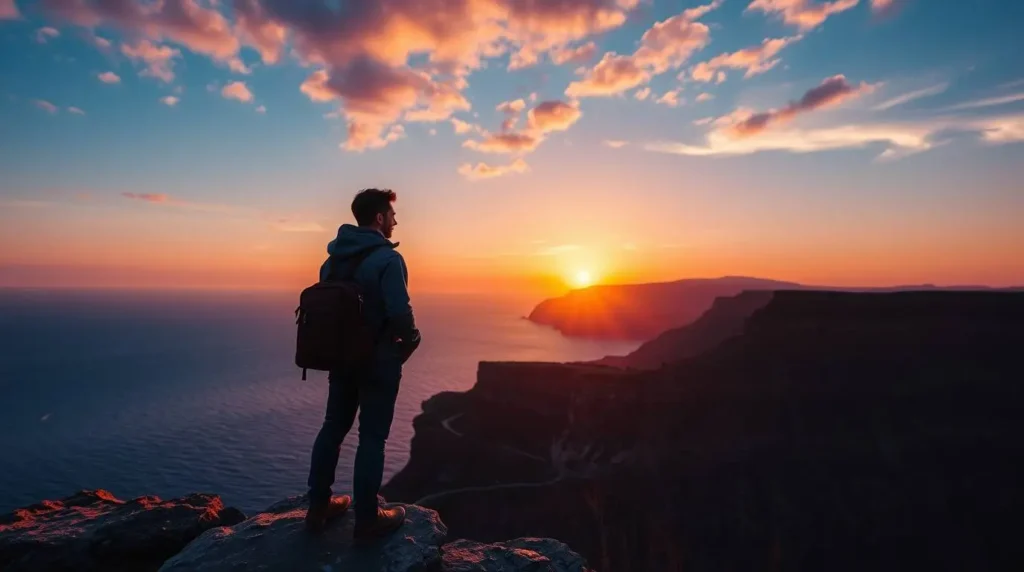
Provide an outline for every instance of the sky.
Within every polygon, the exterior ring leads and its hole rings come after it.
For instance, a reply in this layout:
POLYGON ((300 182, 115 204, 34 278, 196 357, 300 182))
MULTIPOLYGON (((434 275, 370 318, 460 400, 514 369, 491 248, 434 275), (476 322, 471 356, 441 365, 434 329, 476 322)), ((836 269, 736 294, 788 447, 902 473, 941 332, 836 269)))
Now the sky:
POLYGON ((339 225, 352 221, 349 205, 354 192, 367 187, 392 188, 398 195, 396 233, 414 291, 565 291, 583 277, 605 284, 743 275, 827 285, 961 284, 1024 285, 1024 37, 1024 3, 1007 0, 234 0, 0 0, 0 286, 300 288, 312 282, 339 225))

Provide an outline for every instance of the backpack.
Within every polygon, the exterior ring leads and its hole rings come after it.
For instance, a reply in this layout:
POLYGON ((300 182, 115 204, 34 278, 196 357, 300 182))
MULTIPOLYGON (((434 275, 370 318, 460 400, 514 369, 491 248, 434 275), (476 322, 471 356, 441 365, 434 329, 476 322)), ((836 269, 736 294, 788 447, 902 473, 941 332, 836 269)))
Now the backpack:
POLYGON ((295 310, 297 329, 295 364, 303 369, 302 379, 306 381, 306 369, 325 371, 353 367, 365 362, 371 355, 377 339, 363 316, 363 292, 354 279, 355 272, 368 255, 381 245, 374 245, 363 250, 348 259, 348 270, 342 279, 335 279, 337 264, 333 264, 326 279, 306 288, 301 292, 299 305, 295 310))

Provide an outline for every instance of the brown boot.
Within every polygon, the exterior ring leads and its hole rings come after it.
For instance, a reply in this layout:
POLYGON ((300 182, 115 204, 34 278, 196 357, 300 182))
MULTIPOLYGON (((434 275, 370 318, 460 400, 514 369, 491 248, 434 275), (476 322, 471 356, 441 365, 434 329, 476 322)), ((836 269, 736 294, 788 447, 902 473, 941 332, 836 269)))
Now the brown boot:
POLYGON ((401 505, 389 508, 378 508, 376 516, 371 522, 360 522, 358 518, 355 524, 353 534, 354 540, 358 542, 364 542, 369 541, 389 535, 401 527, 405 520, 406 511, 401 505))
POLYGON ((348 509, 351 504, 351 498, 349 495, 333 496, 327 503, 311 503, 306 515, 305 522, 307 530, 313 533, 320 533, 324 528, 327 521, 343 515, 348 509))

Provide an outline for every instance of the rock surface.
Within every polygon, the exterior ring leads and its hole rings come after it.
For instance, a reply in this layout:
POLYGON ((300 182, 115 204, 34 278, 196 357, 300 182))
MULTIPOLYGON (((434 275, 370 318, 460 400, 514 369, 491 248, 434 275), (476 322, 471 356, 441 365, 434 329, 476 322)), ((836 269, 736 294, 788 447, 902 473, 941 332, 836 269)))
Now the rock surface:
POLYGON ((411 572, 438 570, 441 563, 441 548, 448 531, 435 511, 408 504, 406 521, 396 533, 376 543, 362 547, 352 546, 352 529, 354 520, 352 511, 330 523, 323 534, 314 536, 305 532, 303 521, 308 505, 304 497, 298 496, 281 502, 237 525, 209 530, 160 567, 160 572, 215 572, 240 570, 253 571, 352 571, 411 572))
POLYGON ((582 558, 563 543, 551 539, 521 538, 515 540, 499 543, 480 543, 467 540, 459 540, 443 546, 443 572, 591 572, 582 558))
POLYGON ((62 570, 87 571, 91 570, 118 571, 155 570, 163 562, 205 531, 214 527, 232 525, 245 520, 245 515, 233 508, 225 508, 219 496, 208 494, 196 494, 165 501, 153 496, 140 497, 129 501, 119 500, 106 490, 83 490, 76 494, 57 501, 50 500, 18 509, 0 518, 0 568, 6 572, 62 570))

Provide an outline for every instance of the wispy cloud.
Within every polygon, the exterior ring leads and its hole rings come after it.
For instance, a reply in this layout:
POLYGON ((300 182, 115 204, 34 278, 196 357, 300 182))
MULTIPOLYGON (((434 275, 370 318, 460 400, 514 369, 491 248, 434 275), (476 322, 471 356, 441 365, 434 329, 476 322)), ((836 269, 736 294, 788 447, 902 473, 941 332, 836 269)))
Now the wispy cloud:
POLYGON ((255 108, 256 113, 265 114, 266 112, 266 108, 263 104, 255 108))
POLYGON ((942 112, 976 109, 1004 105, 1021 101, 1024 101, 1024 92, 1001 96, 993 97, 965 102, 949 106, 941 109, 942 112))
POLYGON ((721 68, 738 69, 746 70, 744 77, 748 78, 765 72, 775 67, 781 61, 777 56, 780 51, 787 46, 802 39, 801 35, 789 37, 766 39, 759 45, 742 49, 735 52, 721 54, 708 61, 697 64, 691 71, 691 77, 695 80, 705 82, 716 81, 720 83, 725 79, 725 73, 721 68))
POLYGON ((656 103, 672 107, 678 107, 682 102, 679 97, 681 90, 675 89, 666 92, 656 100, 656 103))
POLYGON ((844 75, 836 75, 825 80, 817 86, 807 91, 800 100, 791 102, 781 109, 757 113, 746 117, 728 128, 737 136, 747 136, 759 133, 775 123, 789 120, 798 115, 822 108, 837 105, 848 99, 853 98, 873 90, 874 86, 863 82, 856 86, 849 84, 844 75))
POLYGON ((795 26, 802 30, 808 30, 820 26, 830 17, 858 6, 859 0, 835 0, 824 2, 818 2, 814 0, 753 0, 746 9, 748 11, 759 10, 767 14, 775 14, 781 17, 786 24, 795 26))
POLYGON ((59 109, 56 105, 53 104, 48 101, 39 99, 36 99, 31 101, 36 107, 51 114, 57 113, 59 109))
POLYGON ((318 222, 297 220, 286 218, 279 218, 270 225, 275 230, 283 232, 296 232, 300 233, 313 232, 325 232, 325 229, 318 222))
POLYGON ((36 41, 41 44, 47 43, 49 39, 56 38, 60 36, 60 31, 52 27, 44 27, 37 30, 36 35, 36 41))
POLYGON ((981 144, 996 145, 1024 142, 1024 114, 978 118, 948 117, 911 122, 848 124, 829 127, 776 129, 765 131, 753 137, 734 137, 723 127, 710 131, 704 145, 692 145, 675 142, 656 142, 645 145, 645 149, 652 151, 693 156, 723 157, 745 155, 768 151, 807 153, 845 149, 859 149, 875 146, 882 148, 877 160, 892 160, 927 151, 951 141, 944 134, 958 133, 973 134, 981 144))
POLYGON ((170 197, 166 194, 160 193, 144 193, 124 192, 120 195, 129 199, 138 200, 155 203, 166 203, 170 204, 172 201, 170 197))
POLYGON ((179 50, 165 46, 161 46, 146 40, 142 40, 135 44, 122 44, 121 49, 122 54, 134 61, 140 61, 145 63, 146 67, 139 75, 157 78, 166 83, 173 81, 175 77, 173 70, 174 60, 181 55, 179 50))
POLYGON ((171 95, 160 98, 160 102, 170 107, 174 107, 179 103, 180 99, 178 97, 171 95))
POLYGON ((222 96, 228 99, 234 99, 246 103, 250 102, 255 98, 244 82, 238 81, 234 81, 227 84, 222 88, 221 93, 222 96))
POLYGON ((85 112, 81 109, 77 107, 73 106, 67 107, 67 111, 72 114, 81 115, 85 115, 85 112))
POLYGON ((626 146, 629 142, 622 140, 606 140, 602 143, 606 146, 615 149, 621 148, 626 146))
POLYGON ((510 174, 525 173, 529 171, 529 166, 522 158, 518 158, 511 163, 506 165, 492 165, 481 162, 475 164, 467 163, 461 164, 457 171, 461 175, 470 180, 479 180, 499 177, 510 174))
POLYGON ((113 84, 121 82, 121 78, 115 73, 111 71, 107 71, 102 73, 97 76, 100 81, 107 84, 113 84))
POLYGON ((714 99, 713 95, 709 93, 702 93, 697 96, 696 101, 699 102, 705 102, 714 99))
POLYGON ((937 95, 945 92, 950 85, 947 81, 939 84, 906 93, 887 100, 871 108, 877 111, 882 111, 920 99, 937 95))

